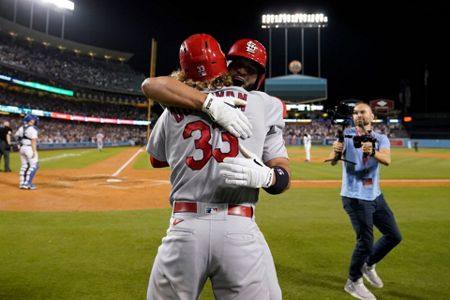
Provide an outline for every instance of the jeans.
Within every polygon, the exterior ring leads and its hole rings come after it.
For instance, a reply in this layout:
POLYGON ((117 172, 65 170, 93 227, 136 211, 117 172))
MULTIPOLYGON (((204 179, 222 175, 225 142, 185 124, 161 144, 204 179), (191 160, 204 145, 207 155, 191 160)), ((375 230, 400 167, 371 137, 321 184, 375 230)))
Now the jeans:
POLYGON ((356 235, 357 242, 352 255, 349 271, 349 279, 355 281, 362 277, 361 269, 365 262, 370 266, 380 261, 401 241, 402 237, 392 212, 385 201, 383 194, 381 194, 373 201, 368 201, 354 198, 342 197, 343 206, 349 217, 356 235), (384 235, 374 244, 373 225, 384 235))

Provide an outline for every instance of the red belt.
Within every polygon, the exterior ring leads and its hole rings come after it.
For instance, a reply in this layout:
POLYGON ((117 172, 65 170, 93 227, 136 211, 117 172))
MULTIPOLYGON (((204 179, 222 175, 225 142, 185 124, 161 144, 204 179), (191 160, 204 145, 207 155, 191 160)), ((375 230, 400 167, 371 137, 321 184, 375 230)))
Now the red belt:
MULTIPOLYGON (((253 207, 251 206, 238 205, 234 204, 229 204, 227 209, 228 215, 233 215, 247 217, 252 218, 253 214, 253 207)), ((182 213, 184 212, 197 213, 197 202, 175 201, 173 209, 174 214, 175 213, 182 213)), ((213 206, 213 203, 210 205, 213 206)))

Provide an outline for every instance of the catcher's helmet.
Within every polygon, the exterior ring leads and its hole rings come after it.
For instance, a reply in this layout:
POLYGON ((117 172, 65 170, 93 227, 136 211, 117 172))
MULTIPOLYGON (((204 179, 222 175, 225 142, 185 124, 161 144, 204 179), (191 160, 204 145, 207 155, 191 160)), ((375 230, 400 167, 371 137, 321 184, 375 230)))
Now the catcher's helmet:
POLYGON ((258 89, 264 80, 265 78, 267 55, 265 47, 258 41, 253 39, 240 39, 233 44, 230 49, 226 57, 231 60, 234 58, 239 57, 245 58, 255 62, 259 69, 259 77, 256 83, 256 89, 258 89))
POLYGON ((181 68, 185 73, 188 78, 197 81, 205 81, 214 79, 227 72, 226 58, 220 47, 219 43, 210 35, 206 34, 194 34, 187 38, 181 45, 179 55, 181 68))
POLYGON ((31 121, 32 120, 36 121, 35 122, 35 126, 36 124, 37 126, 39 119, 38 117, 31 114, 27 114, 24 118, 25 119, 23 119, 25 123, 27 123, 31 121))

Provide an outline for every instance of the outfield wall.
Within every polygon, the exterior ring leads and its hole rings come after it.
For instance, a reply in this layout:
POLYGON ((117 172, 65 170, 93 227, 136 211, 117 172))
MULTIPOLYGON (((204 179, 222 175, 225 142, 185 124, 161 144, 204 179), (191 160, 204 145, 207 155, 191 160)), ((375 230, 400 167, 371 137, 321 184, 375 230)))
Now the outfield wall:
POLYGON ((418 142, 418 146, 420 147, 435 148, 450 148, 450 140, 436 139, 407 139, 406 145, 409 149, 414 143, 414 142, 418 142), (411 145, 407 143, 410 141, 411 145))
MULTIPOLYGON (((398 147, 413 148, 414 142, 418 142, 418 147, 433 148, 450 148, 450 140, 426 139, 410 139, 390 138, 391 147, 398 147)), ((38 147, 40 151, 41 150, 62 149, 85 148, 97 148, 96 143, 88 142, 83 142, 81 143, 39 143, 38 147)), ((131 146, 135 146, 135 141, 126 141, 124 142, 113 142, 104 143, 104 147, 112 147, 131 146)), ((312 141, 313 145, 331 146, 336 139, 316 139, 312 141)), ((295 138, 288 138, 284 138, 286 145, 303 145, 302 138, 297 137, 295 138)))
MULTIPOLYGON (((83 148, 95 148, 97 147, 96 143, 90 142, 80 142, 78 143, 39 143, 38 145, 38 149, 41 150, 66 149, 83 148)), ((135 145, 134 141, 126 141, 124 142, 106 142, 104 143, 104 147, 112 147, 131 146, 135 146, 135 145)))
MULTIPOLYGON (((390 138, 391 147, 400 147, 413 148, 416 141, 418 143, 418 147, 433 148, 450 148, 450 140, 446 139, 420 139, 398 138, 390 138)), ((331 146, 336 139, 314 139, 311 144, 316 145, 331 146)), ((289 138, 285 137, 284 139, 286 145, 303 145, 302 137, 289 138)))

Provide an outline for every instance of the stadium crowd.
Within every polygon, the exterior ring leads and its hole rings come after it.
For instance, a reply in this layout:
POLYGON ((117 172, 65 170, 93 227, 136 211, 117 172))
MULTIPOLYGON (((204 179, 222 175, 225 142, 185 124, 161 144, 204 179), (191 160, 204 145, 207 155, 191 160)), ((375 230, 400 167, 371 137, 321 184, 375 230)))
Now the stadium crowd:
MULTIPOLYGON (((325 120, 321 119, 319 120, 313 120, 309 123, 299 124, 286 124, 283 134, 285 139, 291 139, 302 138, 305 133, 310 134, 313 140, 317 140, 332 139, 336 137, 338 129, 342 127, 339 125, 333 125, 330 120, 325 120)), ((384 134, 391 138, 402 137, 407 137, 406 132, 402 124, 398 123, 374 123, 373 126, 375 132, 384 134)))
POLYGON ((53 80, 67 82, 73 84, 81 84, 99 88, 103 88, 134 92, 140 92, 140 85, 145 78, 143 74, 138 73, 131 68, 128 64, 92 58, 83 55, 79 55, 69 51, 64 51, 51 47, 46 47, 38 43, 29 42, 5 35, 0 32, 0 61, 3 64, 37 74, 53 80))
MULTIPOLYGON (((96 142, 96 134, 101 131, 105 136, 105 143, 110 143, 128 142, 134 145, 146 145, 146 140, 147 128, 143 126, 122 125, 95 123, 90 123, 61 120, 49 118, 40 118, 39 125, 39 143, 51 144, 60 143, 73 143, 96 142)), ((327 139, 335 139, 339 128, 334 125, 328 120, 314 120, 310 123, 302 124, 287 124, 284 131, 284 138, 287 144, 293 145, 297 145, 301 144, 303 135, 307 133, 311 135, 313 141, 320 144, 327 139)), ((379 123, 374 125, 374 130, 379 133, 383 132, 392 138, 397 137, 393 132, 404 132, 402 124, 389 124, 379 123)), ((12 127, 14 131, 22 125, 23 119, 17 115, 9 115, 11 116, 0 118, 0 121, 9 120, 12 127)), ((157 117, 153 115, 152 122, 156 122, 157 117)))
MULTIPOLYGON (((133 145, 143 145, 146 141, 146 126, 119 125, 95 123, 91 123, 68 121, 46 118, 40 118, 38 127, 39 129, 39 144, 68 143, 96 142, 96 135, 100 130, 105 136, 104 142, 109 143, 128 142, 133 145)), ((6 117, 3 117, 1 121, 5 120, 9 120, 14 133, 23 123, 23 118, 16 116, 10 116, 6 117)))
POLYGON ((107 104, 93 101, 76 101, 76 99, 70 100, 66 98, 56 96, 46 93, 36 93, 32 94, 15 92, 4 89, 0 89, 0 105, 16 106, 22 108, 40 109, 46 111, 89 116, 138 120, 147 120, 147 109, 133 106, 108 103, 107 104))
MULTIPOLYGON (((25 108, 41 109, 41 110, 94 117, 117 118, 121 119, 142 120, 147 119, 147 109, 130 105, 94 102, 95 101, 81 101, 75 98, 62 97, 40 92, 22 93, 0 88, 0 105, 10 105, 25 108)), ((102 128, 106 137, 105 142, 120 142, 132 140, 136 143, 145 143, 146 133, 145 127, 108 125, 104 124, 64 121, 47 118, 40 124, 40 143, 62 143, 85 142, 95 142, 95 134, 102 128)), ((327 139, 334 139, 340 126, 332 124, 331 120, 323 119, 317 119, 307 123, 286 124, 283 135, 287 144, 300 144, 304 134, 310 134, 313 141, 320 143, 327 139)), ((408 137, 403 125, 398 123, 387 124, 383 123, 378 123, 373 125, 376 132, 383 133, 392 138, 399 137, 408 137)), ((12 125, 19 126, 22 121, 18 118, 13 118, 12 125)), ((154 124, 157 119, 156 108, 151 119, 154 124)))
MULTIPOLYGON (((38 43, 28 42, 0 33, 0 59, 1 65, 25 72, 35 74, 53 80, 73 84, 78 84, 107 89, 134 92, 140 91, 140 85, 145 76, 134 71, 129 65, 106 60, 94 59, 67 51, 62 51, 52 47, 46 47, 38 43)), ((147 109, 131 105, 119 104, 78 97, 69 98, 46 93, 28 90, 19 92, 2 88, 0 92, 0 105, 8 105, 84 116, 139 120, 147 120, 147 109)), ((133 141, 140 144, 145 143, 146 135, 146 126, 121 126, 96 123, 72 122, 46 118, 41 121, 39 143, 58 143, 95 142, 95 136, 101 128, 105 136, 105 143, 114 142, 133 141)), ((287 124, 284 130, 284 137, 288 144, 299 144, 304 134, 310 134, 314 142, 322 141, 326 139, 334 139, 339 128, 329 120, 319 119, 309 123, 295 124, 287 124)), ((374 127, 374 131, 386 134, 390 137, 405 137, 404 130, 401 124, 391 124, 377 123, 374 127)), ((11 124, 13 128, 18 128, 21 124, 21 119, 17 117, 11 117, 11 124)), ((152 115, 152 122, 156 122, 157 116, 152 115)))

